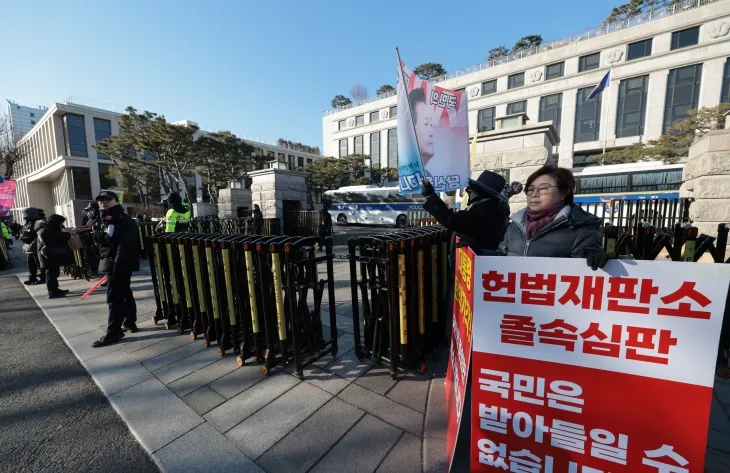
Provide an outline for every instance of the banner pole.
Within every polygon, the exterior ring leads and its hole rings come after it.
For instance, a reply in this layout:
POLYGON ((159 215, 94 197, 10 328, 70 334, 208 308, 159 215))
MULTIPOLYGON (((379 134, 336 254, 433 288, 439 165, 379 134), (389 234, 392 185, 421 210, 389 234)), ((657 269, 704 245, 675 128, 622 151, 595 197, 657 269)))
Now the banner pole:
POLYGON ((408 92, 405 79, 406 78, 403 72, 402 63, 398 47, 395 47, 398 61, 398 68, 403 89, 406 94, 406 101, 408 104, 409 111, 414 134, 418 150, 418 154, 424 174, 423 179, 425 179, 425 175, 426 171, 422 159, 420 150, 420 146, 418 142, 418 138, 415 124, 413 110, 410 101, 408 97, 408 92))
POLYGON ((607 122, 610 115, 610 96, 611 82, 613 78, 612 75, 612 65, 609 71, 609 80, 606 89, 600 93, 602 94, 608 90, 610 94, 607 94, 606 111, 602 126, 603 128, 603 149, 602 153, 605 154, 606 150, 606 145, 608 128, 607 127, 608 123, 607 122))

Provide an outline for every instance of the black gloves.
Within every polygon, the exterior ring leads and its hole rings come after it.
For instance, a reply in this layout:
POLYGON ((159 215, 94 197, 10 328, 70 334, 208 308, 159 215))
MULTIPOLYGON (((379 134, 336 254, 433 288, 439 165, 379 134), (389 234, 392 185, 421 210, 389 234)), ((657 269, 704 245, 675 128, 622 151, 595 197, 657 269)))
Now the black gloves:
POLYGON ((431 196, 436 194, 435 190, 432 184, 426 180, 423 180, 421 194, 425 197, 427 198, 431 196))
POLYGON ((605 266, 610 259, 616 259, 616 255, 613 253, 605 253, 604 251, 596 250, 587 250, 583 249, 581 253, 584 258, 586 258, 587 265, 594 271, 605 266))

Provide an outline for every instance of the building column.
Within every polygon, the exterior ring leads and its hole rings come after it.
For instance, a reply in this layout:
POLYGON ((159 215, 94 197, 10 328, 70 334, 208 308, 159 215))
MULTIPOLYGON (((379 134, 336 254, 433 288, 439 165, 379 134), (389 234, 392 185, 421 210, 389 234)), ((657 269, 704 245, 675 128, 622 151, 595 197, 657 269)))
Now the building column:
POLYGON ((722 78, 727 57, 722 57, 703 62, 699 101, 698 108, 709 107, 713 107, 720 103, 722 84, 722 78))
POLYGON ((89 164, 90 183, 92 198, 100 193, 101 190, 100 185, 99 171, 97 153, 93 146, 96 146, 94 127, 93 116, 85 113, 84 118, 85 131, 89 164))
POLYGON ((602 126, 600 140, 606 139, 606 146, 610 147, 614 146, 616 137, 616 124, 618 101, 619 88, 620 80, 612 81, 612 83, 608 90, 604 94, 602 102, 602 119, 606 120, 605 126, 602 126))
POLYGON ((655 139, 662 135, 664 112, 666 94, 667 82, 669 70, 665 70, 653 72, 649 74, 649 81, 647 103, 647 111, 645 119, 645 124, 644 141, 655 139))
POLYGON ((574 144, 575 118, 577 99, 577 90, 569 90, 563 93, 561 109, 561 127, 559 136, 560 140, 558 147, 558 167, 569 168, 573 168, 574 144))

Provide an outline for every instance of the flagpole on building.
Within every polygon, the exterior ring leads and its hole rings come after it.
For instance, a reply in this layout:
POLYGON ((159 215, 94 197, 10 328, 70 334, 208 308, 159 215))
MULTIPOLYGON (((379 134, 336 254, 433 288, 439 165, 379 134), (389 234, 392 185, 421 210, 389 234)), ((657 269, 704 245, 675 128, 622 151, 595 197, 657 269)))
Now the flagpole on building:
MULTIPOLYGON (((603 155, 606 151, 607 133, 607 125, 608 117, 610 114, 610 95, 607 97, 606 112, 603 121, 603 155)), ((610 84, 612 80, 612 70, 613 66, 611 64, 609 71, 609 78, 608 83, 606 87, 610 93, 610 84)))

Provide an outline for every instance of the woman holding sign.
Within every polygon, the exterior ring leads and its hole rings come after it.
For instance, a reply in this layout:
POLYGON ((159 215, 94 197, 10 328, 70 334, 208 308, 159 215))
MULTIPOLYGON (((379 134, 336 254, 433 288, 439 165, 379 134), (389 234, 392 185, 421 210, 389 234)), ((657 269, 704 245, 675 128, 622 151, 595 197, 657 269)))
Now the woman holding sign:
POLYGON ((545 166, 536 171, 527 179, 525 188, 527 199, 527 207, 513 214, 503 240, 500 245, 500 252, 508 256, 522 256, 572 258, 586 258, 589 266, 595 270, 603 267, 612 256, 603 252, 599 218, 585 211, 573 203, 576 183, 574 175, 568 169, 545 166))

